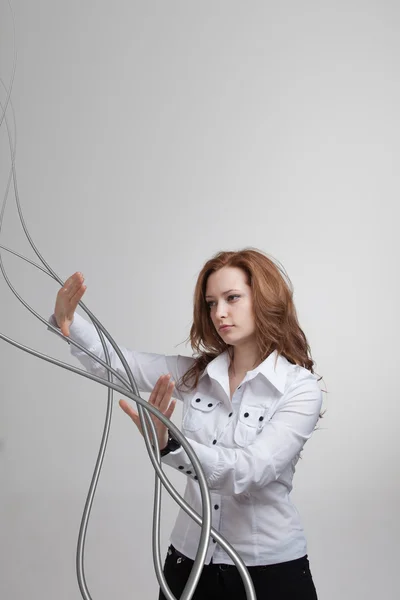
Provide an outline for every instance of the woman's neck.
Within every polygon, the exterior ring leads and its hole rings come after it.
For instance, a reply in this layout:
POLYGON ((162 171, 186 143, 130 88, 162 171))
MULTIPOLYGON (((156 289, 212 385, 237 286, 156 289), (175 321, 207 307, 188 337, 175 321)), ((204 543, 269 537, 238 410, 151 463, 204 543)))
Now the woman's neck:
POLYGON ((234 376, 245 375, 248 371, 252 370, 258 366, 261 362, 257 349, 253 346, 242 346, 234 348, 233 357, 230 367, 230 373, 234 376))

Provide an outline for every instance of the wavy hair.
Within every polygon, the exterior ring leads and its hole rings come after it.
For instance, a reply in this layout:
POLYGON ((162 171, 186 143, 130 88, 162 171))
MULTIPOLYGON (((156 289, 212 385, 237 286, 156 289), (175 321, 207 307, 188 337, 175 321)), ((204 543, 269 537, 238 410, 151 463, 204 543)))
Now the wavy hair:
POLYGON ((275 350, 290 362, 304 367, 314 373, 310 349, 305 335, 299 324, 293 298, 293 286, 282 265, 257 249, 246 248, 239 251, 221 251, 206 262, 199 274, 194 292, 193 321, 188 338, 195 356, 195 363, 183 376, 178 385, 185 385, 190 391, 196 387, 200 376, 207 364, 224 351, 228 351, 231 361, 233 357, 233 347, 222 340, 215 328, 210 317, 210 311, 205 298, 208 276, 224 267, 236 267, 242 269, 247 277, 247 283, 252 291, 253 307, 256 329, 256 339, 260 361, 263 361, 275 350))

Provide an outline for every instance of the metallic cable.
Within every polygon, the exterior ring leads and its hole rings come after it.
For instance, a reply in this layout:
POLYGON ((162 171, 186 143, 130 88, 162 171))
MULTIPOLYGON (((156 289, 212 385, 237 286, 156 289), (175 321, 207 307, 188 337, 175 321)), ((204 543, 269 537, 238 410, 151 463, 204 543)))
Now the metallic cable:
MULTIPOLYGON (((160 481, 183 510, 201 526, 201 535, 193 567, 185 588, 181 596, 181 600, 191 600, 203 567, 210 533, 236 564, 243 581, 247 599, 255 600, 254 588, 247 569, 239 555, 220 534, 211 528, 211 511, 210 496, 205 476, 200 463, 189 443, 176 426, 159 411, 140 397, 139 391, 128 363, 112 337, 100 322, 82 302, 78 304, 90 318, 99 336, 103 349, 105 361, 88 351, 75 341, 64 337, 59 330, 50 324, 27 304, 14 288, 4 268, 0 251, 0 268, 7 284, 19 301, 37 318, 64 340, 80 349, 107 370, 107 380, 36 351, 0 333, 0 338, 20 349, 51 363, 93 380, 108 388, 107 411, 101 444, 83 514, 79 533, 76 562, 78 582, 81 593, 84 600, 92 600, 86 584, 84 572, 84 550, 87 527, 91 508, 106 448, 112 415, 112 389, 119 392, 137 403, 146 448, 156 473, 153 521, 153 553, 155 572, 162 591, 169 600, 176 600, 166 583, 162 570, 159 542, 161 494, 160 481), (185 501, 174 488, 163 472, 154 424, 149 413, 153 414, 165 424, 179 441, 191 461, 198 479, 202 501, 202 516, 198 515, 185 501), (120 360, 127 376, 125 377, 112 368, 106 338, 120 360), (116 377, 124 387, 116 385, 112 380, 112 376, 116 377), (152 442, 148 428, 150 427, 152 442)), ((11 160, 11 169, 0 215, 0 234, 2 228, 5 209, 11 182, 13 182, 16 205, 23 230, 33 250, 45 269, 14 251, 0 244, 0 248, 9 252, 44 272, 63 286, 64 283, 45 260, 36 247, 26 226, 19 199, 15 161, 16 147, 16 126, 11 97, 16 65, 16 46, 14 33, 14 67, 9 88, 3 85, 6 90, 6 101, 2 108, 0 123, 6 121, 11 160), (8 104, 13 112, 14 128, 14 142, 7 118, 8 104)), ((14 17, 9 3, 13 21, 14 17)))
POLYGON ((10 10, 13 30, 13 61, 12 72, 8 89, 6 87, 6 100, 1 113, 0 118, 0 127, 1 127, 3 120, 5 116, 8 105, 10 101, 13 84, 15 76, 17 61, 17 54, 16 35, 15 20, 13 11, 10 0, 6 3, 8 4, 10 10))

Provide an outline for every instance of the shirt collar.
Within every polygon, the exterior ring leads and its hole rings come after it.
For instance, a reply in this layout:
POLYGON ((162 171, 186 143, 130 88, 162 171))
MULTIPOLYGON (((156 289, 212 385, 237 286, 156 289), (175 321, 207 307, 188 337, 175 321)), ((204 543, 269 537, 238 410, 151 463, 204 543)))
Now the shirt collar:
MULTIPOLYGON (((247 376, 252 379, 259 374, 266 378, 282 395, 285 390, 287 375, 292 365, 282 356, 275 350, 259 365, 255 369, 248 371, 247 376)), ((229 356, 227 350, 219 355, 208 364, 199 379, 201 379, 206 373, 212 378, 220 382, 222 378, 227 377, 227 373, 229 365, 229 356)))

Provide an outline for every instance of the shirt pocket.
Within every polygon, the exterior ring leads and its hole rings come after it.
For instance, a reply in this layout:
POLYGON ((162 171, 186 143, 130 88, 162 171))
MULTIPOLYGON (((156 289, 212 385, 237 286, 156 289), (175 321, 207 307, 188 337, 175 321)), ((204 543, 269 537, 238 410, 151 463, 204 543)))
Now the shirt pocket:
POLYGON ((183 430, 192 432, 197 431, 207 426, 210 426, 212 422, 215 424, 215 413, 216 409, 222 402, 200 394, 192 397, 183 419, 182 424, 183 430))
POLYGON ((258 433, 260 433, 263 428, 267 418, 268 407, 264 406, 258 406, 243 404, 240 407, 239 417, 234 432, 234 440, 237 445, 241 447, 246 447, 254 441, 258 433))

